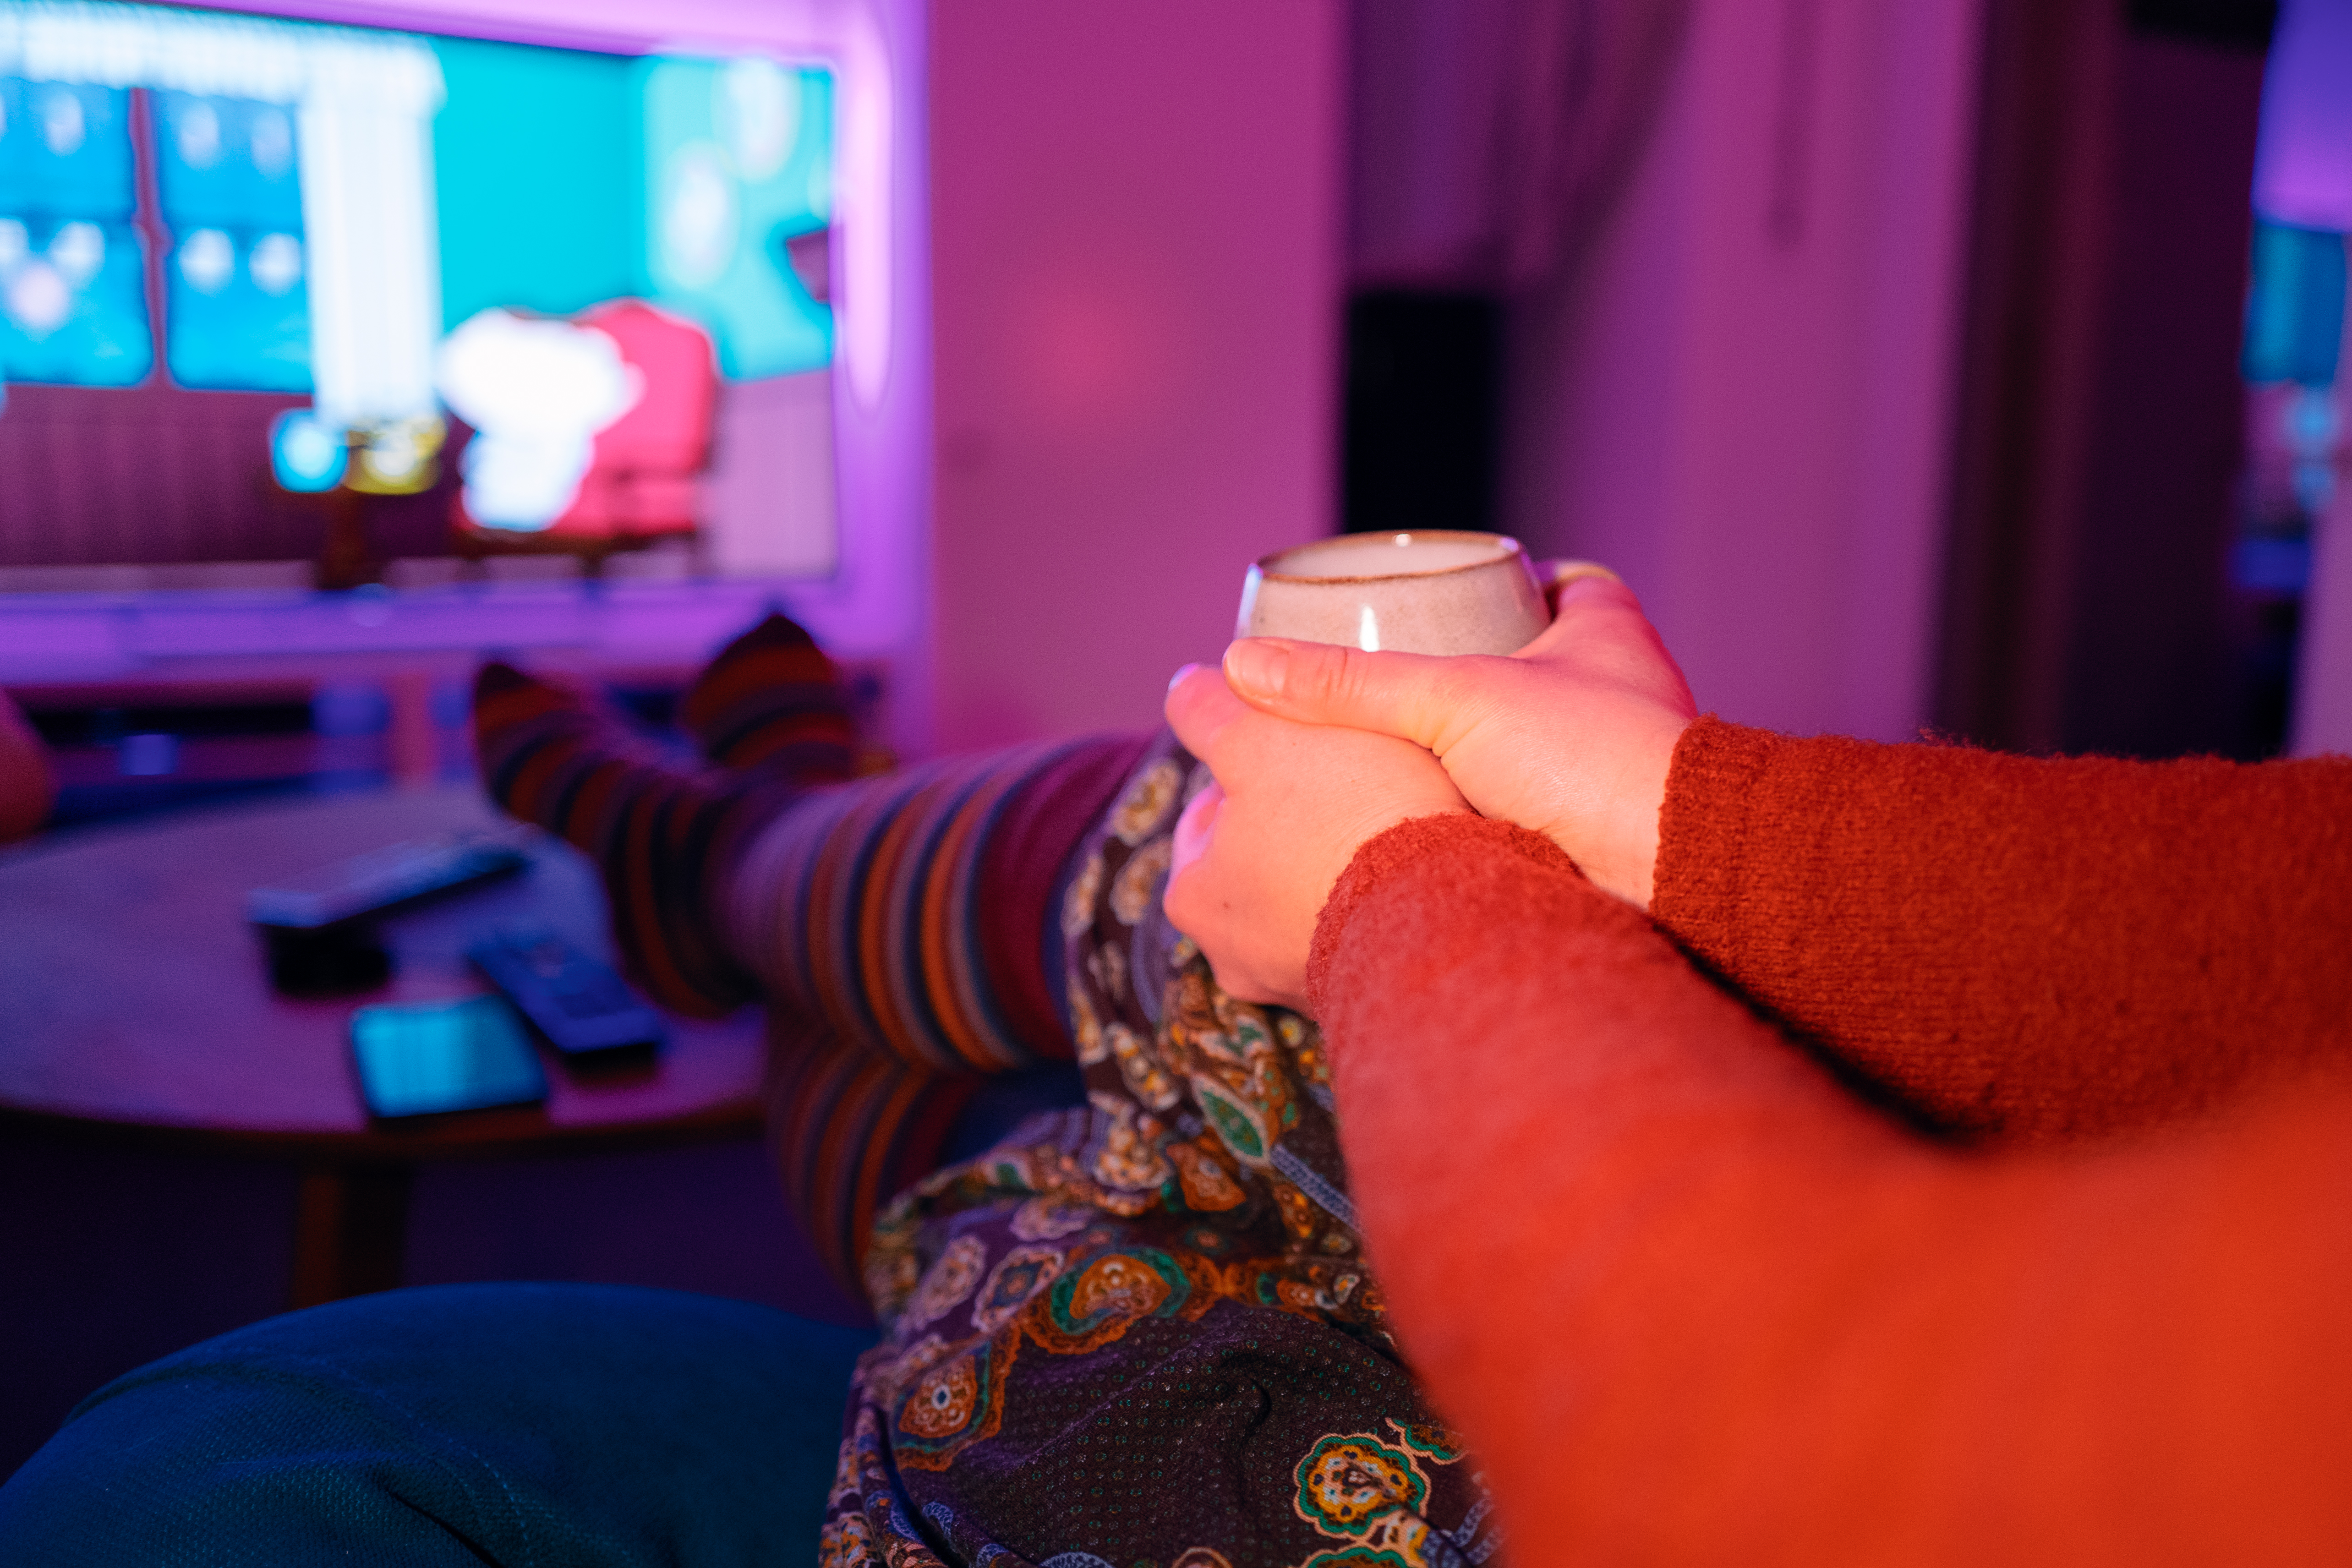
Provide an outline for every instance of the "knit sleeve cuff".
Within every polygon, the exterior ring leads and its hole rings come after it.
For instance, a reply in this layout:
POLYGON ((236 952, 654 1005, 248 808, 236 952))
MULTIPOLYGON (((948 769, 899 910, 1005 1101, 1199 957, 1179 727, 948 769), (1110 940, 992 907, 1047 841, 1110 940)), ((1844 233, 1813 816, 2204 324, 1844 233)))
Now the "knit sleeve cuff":
POLYGON ((1660 843, 1652 901, 1653 917, 1687 946, 1717 956, 1730 951, 1747 866, 1751 803, 1785 738, 1773 733, 1729 724, 1709 714, 1686 728, 1674 754, 1660 818, 1660 843))
POLYGON ((1566 854, 1546 838, 1508 823, 1458 811, 1405 821, 1366 841, 1339 879, 1317 922, 1307 969, 1307 991, 1313 1016, 1323 1017, 1326 1002, 1325 985, 1353 915, 1404 868, 1433 860, 1470 861, 1499 852, 1580 876, 1566 854))

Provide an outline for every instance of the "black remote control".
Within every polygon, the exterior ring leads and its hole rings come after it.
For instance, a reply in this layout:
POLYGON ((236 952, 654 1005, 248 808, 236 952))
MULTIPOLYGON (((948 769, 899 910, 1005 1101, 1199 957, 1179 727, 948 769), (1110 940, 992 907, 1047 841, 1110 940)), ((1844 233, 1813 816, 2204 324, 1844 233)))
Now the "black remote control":
POLYGON ((496 833, 465 832, 399 843, 360 854, 281 883, 251 891, 247 899, 248 919, 263 928, 289 931, 318 931, 386 912, 424 898, 523 869, 530 863, 519 833, 512 831, 496 833))
POLYGON ((453 833, 381 847, 247 894, 247 915, 264 938, 272 986, 286 995, 322 998, 371 989, 389 977, 393 958, 373 930, 373 918, 412 904, 529 867, 526 831, 453 833))
POLYGON ((667 1037, 662 1017, 635 995, 610 967, 577 947, 551 929, 536 925, 509 927, 469 947, 467 956, 476 967, 565 1059, 581 1063, 600 1063, 652 1054, 667 1037))

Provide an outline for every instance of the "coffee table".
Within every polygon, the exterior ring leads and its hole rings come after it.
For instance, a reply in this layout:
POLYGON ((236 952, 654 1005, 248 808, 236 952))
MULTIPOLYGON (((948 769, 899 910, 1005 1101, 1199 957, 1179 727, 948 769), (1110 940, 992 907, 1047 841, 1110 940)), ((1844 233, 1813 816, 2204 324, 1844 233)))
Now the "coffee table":
POLYGON ((362 1105, 348 1047, 348 1018, 361 1002, 441 999, 482 992, 462 953, 481 928, 525 917, 548 923, 589 950, 611 957, 603 891, 584 857, 552 838, 537 841, 529 870, 388 917, 379 929, 396 963, 392 980, 364 996, 294 1001, 269 989, 260 940, 242 915, 247 890, 384 844, 500 821, 471 786, 294 798, 64 834, 0 852, 0 1120, 295 1161, 299 1174, 290 1303, 302 1306, 399 1284, 410 1182, 420 1161, 537 1151, 621 1148, 749 1135, 759 1128, 763 1029, 756 1009, 716 1023, 671 1018, 669 1044, 652 1063, 583 1076, 550 1059, 544 1106, 469 1113, 418 1125, 372 1124, 362 1105))

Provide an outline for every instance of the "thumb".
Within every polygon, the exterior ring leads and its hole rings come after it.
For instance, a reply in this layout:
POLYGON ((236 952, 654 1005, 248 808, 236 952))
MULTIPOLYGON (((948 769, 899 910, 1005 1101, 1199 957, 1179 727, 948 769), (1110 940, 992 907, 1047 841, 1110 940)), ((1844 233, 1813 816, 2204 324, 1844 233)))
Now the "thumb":
POLYGON ((1623 580, 1605 569, 1586 562, 1546 562, 1543 567, 1551 573, 1546 588, 1555 616, 1549 626, 1512 657, 1540 661, 1557 656, 1571 646, 1637 636, 1654 638, 1638 599, 1623 580))
POLYGON ((1479 661, 1386 652, 1370 653, 1343 646, 1276 638, 1249 638, 1233 643, 1224 654, 1223 670, 1229 688, 1245 702, 1274 716, 1298 722, 1345 727, 1391 736, 1440 753, 1462 716, 1452 693, 1463 664, 1479 661))

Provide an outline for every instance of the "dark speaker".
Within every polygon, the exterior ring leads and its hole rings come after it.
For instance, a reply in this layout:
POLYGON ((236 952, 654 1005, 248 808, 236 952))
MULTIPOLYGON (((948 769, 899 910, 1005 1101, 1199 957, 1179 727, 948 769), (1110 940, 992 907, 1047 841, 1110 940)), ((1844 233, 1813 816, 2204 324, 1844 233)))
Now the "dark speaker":
POLYGON ((1501 314, 1498 300, 1481 295, 1381 291, 1360 295, 1350 302, 1348 325, 1342 519, 1348 531, 1397 531, 1431 528, 1488 529, 1493 526, 1498 429, 1501 314))

